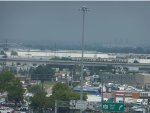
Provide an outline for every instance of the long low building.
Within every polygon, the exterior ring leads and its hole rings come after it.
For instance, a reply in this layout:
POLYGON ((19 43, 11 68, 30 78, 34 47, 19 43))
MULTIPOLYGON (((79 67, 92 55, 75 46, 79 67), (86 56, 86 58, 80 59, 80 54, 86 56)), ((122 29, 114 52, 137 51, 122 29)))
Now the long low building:
MULTIPOLYGON (((100 95, 101 94, 100 90, 101 92, 100 87, 95 87, 87 86, 83 86, 83 92, 91 95, 100 95)), ((75 91, 80 92, 81 88, 80 90, 81 87, 79 86, 77 86, 72 89, 75 91)))
MULTIPOLYGON (((81 57, 81 51, 73 51, 75 50, 68 51, 70 50, 66 51, 61 51, 63 50, 55 51, 46 50, 48 51, 44 50, 46 51, 37 50, 39 51, 32 50, 28 51, 27 50, 25 51, 21 50, 23 51, 17 51, 18 55, 18 57, 27 57, 25 58, 32 57, 50 57, 48 58, 52 57, 56 57, 54 56, 59 57, 81 57)), ((93 51, 85 51, 84 53, 84 57, 93 58, 116 58, 116 55, 112 54, 104 53, 93 51)), ((7 52, 8 56, 11 56, 11 51, 9 51, 7 52)))
POLYGON ((149 85, 150 86, 149 80, 150 82, 150 74, 136 73, 138 74, 114 74, 110 73, 106 74, 107 73, 102 73, 98 76, 101 77, 98 79, 102 80, 102 78, 104 83, 108 83, 112 82, 110 83, 123 84, 127 84, 135 86, 141 88, 147 88, 147 90, 150 90, 150 89, 149 85))

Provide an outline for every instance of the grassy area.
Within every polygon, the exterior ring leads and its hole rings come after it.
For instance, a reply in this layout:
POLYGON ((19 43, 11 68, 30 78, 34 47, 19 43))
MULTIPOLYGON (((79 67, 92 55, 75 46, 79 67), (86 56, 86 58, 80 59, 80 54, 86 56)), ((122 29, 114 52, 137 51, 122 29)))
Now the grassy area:
POLYGON ((45 81, 44 84, 45 89, 47 89, 53 86, 56 82, 54 81, 45 81))

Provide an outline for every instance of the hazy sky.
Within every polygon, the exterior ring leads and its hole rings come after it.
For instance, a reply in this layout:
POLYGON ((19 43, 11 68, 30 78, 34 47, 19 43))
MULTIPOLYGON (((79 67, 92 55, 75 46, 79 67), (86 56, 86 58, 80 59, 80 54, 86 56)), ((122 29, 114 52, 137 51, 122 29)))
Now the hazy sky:
POLYGON ((150 45, 150 1, 144 2, 136 2, 138 1, 133 2, 129 1, 130 2, 107 2, 98 1, 80 2, 78 1, 74 2, 70 1, 57 2, 59 1, 37 2, 4 2, 0 1, 0 40, 1 42, 6 39, 10 42, 24 43, 29 44, 38 44, 47 45, 56 43, 62 45, 81 45, 82 19, 82 14, 80 10, 79 10, 83 5, 88 6, 89 10, 86 15, 85 20, 85 43, 89 45, 96 44, 110 44, 115 45, 113 44, 130 45, 150 45))

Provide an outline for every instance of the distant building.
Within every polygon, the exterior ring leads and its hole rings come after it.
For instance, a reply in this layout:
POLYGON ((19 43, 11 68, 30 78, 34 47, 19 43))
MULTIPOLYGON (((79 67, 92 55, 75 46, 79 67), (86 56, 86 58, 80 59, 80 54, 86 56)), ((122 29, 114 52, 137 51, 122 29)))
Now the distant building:
POLYGON ((123 84, 127 84, 135 86, 141 88, 147 88, 147 90, 150 90, 150 81, 149 83, 150 79, 150 74, 141 74, 143 73, 135 74, 117 74, 107 73, 103 73, 99 76, 100 78, 98 79, 102 80, 102 78, 104 83, 108 83, 112 82, 110 83, 123 84))
MULTIPOLYGON (((87 86, 83 86, 83 92, 88 94, 89 95, 100 95, 101 94, 101 90, 100 87, 95 87, 87 86)), ((77 86, 73 88, 74 91, 79 92, 80 92, 81 88, 80 90, 80 86, 77 86)))
POLYGON ((132 84, 130 85, 136 84, 137 80, 136 82, 136 77, 138 76, 131 74, 132 75, 128 74, 119 74, 105 73, 101 73, 103 74, 99 74, 101 75, 99 76, 101 81, 103 81, 103 83, 109 83, 124 84, 132 84))
POLYGON ((115 102, 123 102, 124 101, 126 103, 135 103, 137 99, 141 98, 140 97, 140 92, 134 91, 129 91, 123 90, 125 91, 112 91, 112 97, 113 97, 115 102))

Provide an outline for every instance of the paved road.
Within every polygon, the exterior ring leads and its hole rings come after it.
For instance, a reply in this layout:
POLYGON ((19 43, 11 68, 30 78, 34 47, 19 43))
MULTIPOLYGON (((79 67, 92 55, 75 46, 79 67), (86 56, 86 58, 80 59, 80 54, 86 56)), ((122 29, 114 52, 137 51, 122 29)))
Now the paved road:
MULTIPOLYGON (((81 63, 81 61, 64 60, 56 60, 40 59, 32 59, 16 58, 12 59, 14 58, 0 58, 0 62, 5 62, 3 61, 8 62, 20 62, 24 63, 22 62, 28 63, 26 62, 31 63, 37 63, 44 64, 59 65, 66 65, 71 66, 72 64, 72 66, 76 65, 80 65, 81 63)), ((95 61, 84 61, 84 65, 87 66, 108 66, 106 65, 119 66, 127 67, 132 66, 137 67, 150 68, 150 63, 129 63, 125 62, 127 63, 121 62, 109 62, 105 61, 101 62, 95 61)))

